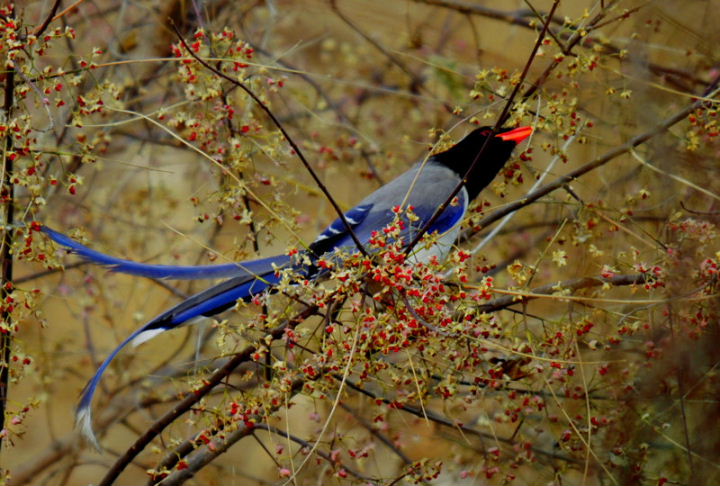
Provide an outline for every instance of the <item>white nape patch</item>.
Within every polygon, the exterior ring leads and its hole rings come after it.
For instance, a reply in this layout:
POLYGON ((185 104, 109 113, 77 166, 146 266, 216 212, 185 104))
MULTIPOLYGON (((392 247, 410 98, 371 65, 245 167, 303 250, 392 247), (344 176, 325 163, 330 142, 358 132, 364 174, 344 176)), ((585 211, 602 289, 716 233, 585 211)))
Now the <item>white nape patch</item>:
POLYGON ((81 436, 85 438, 98 452, 102 452, 102 449, 98 440, 94 433, 92 425, 92 412, 90 406, 77 410, 76 417, 76 428, 79 432, 81 436))
POLYGON ((161 333, 165 332, 165 329, 153 329, 142 332, 135 337, 130 343, 134 348, 145 342, 150 340, 161 333))

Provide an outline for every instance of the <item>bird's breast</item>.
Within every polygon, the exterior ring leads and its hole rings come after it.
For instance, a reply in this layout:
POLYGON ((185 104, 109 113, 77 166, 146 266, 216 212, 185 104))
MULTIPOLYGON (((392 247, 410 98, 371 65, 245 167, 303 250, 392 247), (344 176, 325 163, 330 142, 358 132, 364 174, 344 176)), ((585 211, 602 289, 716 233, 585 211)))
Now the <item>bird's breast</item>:
POLYGON ((411 258, 420 263, 427 263, 431 261, 434 256, 442 263, 448 256, 456 242, 459 235, 461 225, 457 224, 452 228, 441 235, 438 238, 434 244, 427 247, 423 246, 413 252, 411 258))

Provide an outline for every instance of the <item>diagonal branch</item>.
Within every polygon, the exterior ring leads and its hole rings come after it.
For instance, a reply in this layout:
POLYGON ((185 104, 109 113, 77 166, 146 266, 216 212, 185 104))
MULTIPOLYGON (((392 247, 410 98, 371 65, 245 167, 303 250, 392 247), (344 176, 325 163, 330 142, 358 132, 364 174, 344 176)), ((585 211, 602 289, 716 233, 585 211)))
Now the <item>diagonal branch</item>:
MULTIPOLYGON (((188 411, 224 379, 243 363, 252 360, 252 356, 257 350, 257 345, 249 345, 236 354, 223 366, 206 379, 201 387, 191 392, 174 407, 160 418, 139 437, 131 447, 126 450, 108 471, 99 484, 101 486, 111 486, 122 471, 166 428, 178 418, 188 411)), ((318 305, 313 305, 299 313, 291 319, 269 331, 268 335, 274 339, 280 338, 286 329, 294 327, 318 311, 318 305)))
POLYGON ((717 87, 720 82, 719 77, 708 89, 702 99, 698 99, 650 130, 634 137, 627 142, 607 152, 598 158, 538 189, 528 194, 522 199, 506 205, 481 220, 475 227, 486 227, 501 218, 528 205, 585 174, 606 164, 619 156, 629 152, 634 148, 646 142, 657 135, 665 132, 671 127, 684 119, 691 113, 705 103, 707 98, 711 98, 720 92, 717 87))
POLYGON ((172 20, 169 21, 181 43, 190 55, 204 67, 224 79, 239 87, 249 95, 274 123, 278 128, 312 177, 319 188, 333 207, 351 237, 357 248, 364 256, 368 255, 342 210, 332 196, 325 185, 320 179, 305 157, 302 151, 285 129, 283 125, 266 104, 265 105, 254 92, 243 83, 227 75, 208 63, 197 55, 188 44, 172 20))
MULTIPOLYGON (((400 406, 393 400, 386 396, 381 395, 357 384, 350 380, 346 380, 347 386, 357 392, 376 401, 380 400, 387 405, 392 405, 398 409, 424 419, 428 419, 432 422, 479 437, 493 440, 510 445, 514 445, 518 442, 513 438, 507 438, 501 437, 496 434, 481 431, 434 411, 412 406, 404 403, 400 406)), ((558 459, 571 463, 581 463, 578 459, 566 455, 548 451, 532 446, 532 451, 540 455, 558 459)), ((335 374, 332 376, 339 381, 342 377, 335 374)))
POLYGON ((632 274, 630 275, 618 275, 611 277, 604 278, 583 277, 562 282, 549 284, 538 287, 531 291, 532 295, 523 296, 511 295, 507 295, 496 299, 489 303, 477 306, 477 311, 489 313, 504 309, 513 305, 527 302, 537 298, 541 295, 551 295, 560 287, 564 289, 576 290, 601 286, 605 284, 609 284, 616 286, 638 285, 646 282, 648 277, 644 274, 632 274))

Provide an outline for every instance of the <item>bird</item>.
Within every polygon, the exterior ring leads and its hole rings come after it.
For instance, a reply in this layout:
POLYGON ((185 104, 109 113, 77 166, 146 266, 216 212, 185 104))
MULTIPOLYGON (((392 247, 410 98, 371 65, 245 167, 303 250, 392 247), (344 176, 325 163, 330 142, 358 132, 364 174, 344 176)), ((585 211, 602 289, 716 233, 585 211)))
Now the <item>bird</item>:
MULTIPOLYGON (((352 233, 364 246, 379 231, 393 222, 397 214, 392 210, 401 206, 412 207, 417 220, 401 236, 407 245, 428 222, 427 234, 438 234, 431 247, 418 249, 410 256, 425 262, 436 256, 441 262, 449 253, 458 237, 462 220, 469 205, 503 168, 517 145, 532 134, 533 127, 495 128, 486 126, 474 129, 456 144, 445 151, 432 155, 373 192, 344 214, 344 220, 338 217, 318 235, 305 251, 312 261, 336 253, 341 249, 357 250, 352 233), (433 220, 433 215, 462 183, 453 204, 447 204, 442 213, 433 220)), ((100 451, 100 446, 92 427, 92 401, 102 376, 114 358, 129 344, 138 345, 164 332, 216 315, 233 307, 241 300, 248 301, 271 289, 281 281, 280 269, 297 266, 297 260, 286 254, 235 263, 195 266, 151 265, 118 258, 98 252, 47 226, 40 229, 59 246, 89 262, 107 267, 111 271, 158 279, 226 279, 215 285, 193 295, 157 316, 132 333, 111 352, 98 368, 83 390, 76 409, 76 423, 81 433, 100 451)), ((297 271, 305 273, 306 278, 317 278, 322 273, 305 266, 297 271)))

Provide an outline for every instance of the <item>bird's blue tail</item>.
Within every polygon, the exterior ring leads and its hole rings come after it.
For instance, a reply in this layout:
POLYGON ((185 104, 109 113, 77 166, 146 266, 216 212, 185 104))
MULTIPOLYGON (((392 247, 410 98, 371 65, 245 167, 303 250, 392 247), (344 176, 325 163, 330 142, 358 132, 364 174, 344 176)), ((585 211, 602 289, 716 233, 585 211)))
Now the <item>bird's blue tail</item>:
POLYGON ((283 255, 243 262, 219 265, 191 266, 150 265, 117 258, 95 251, 75 241, 67 236, 43 225, 42 231, 54 241, 87 261, 108 267, 113 271, 152 278, 171 279, 197 279, 230 278, 218 284, 194 295, 161 314, 134 332, 110 353, 83 390, 76 412, 76 424, 80 431, 96 448, 101 449, 92 429, 92 403, 96 389, 104 373, 121 350, 131 343, 137 345, 150 339, 161 333, 192 322, 196 319, 215 315, 232 307, 240 300, 248 301, 280 281, 280 270, 288 266, 291 261, 289 256, 283 255))
POLYGON ((42 231, 55 242, 71 252, 92 263, 108 267, 110 271, 157 279, 209 279, 256 275, 266 272, 272 265, 283 266, 289 262, 289 257, 283 256, 278 256, 242 262, 214 265, 190 266, 159 265, 145 264, 110 256, 91 249, 67 236, 46 226, 42 226, 42 231))
POLYGON ((111 353, 100 366, 93 377, 86 385, 82 393, 80 400, 76 409, 76 427, 81 433, 97 450, 102 450, 93 430, 92 423, 92 401, 97 387, 103 374, 112 361, 123 348, 146 330, 147 325, 134 332, 117 347, 111 353))
POLYGON ((83 391, 76 412, 76 424, 80 431, 99 450, 99 444, 93 432, 92 425, 92 403, 96 389, 104 373, 112 361, 124 347, 131 343, 136 345, 148 340, 165 331, 191 323, 195 319, 213 315, 233 307, 239 299, 247 301, 278 283, 281 277, 280 273, 272 269, 262 275, 234 277, 206 290, 194 295, 155 318, 133 333, 111 352, 98 369, 83 391))

